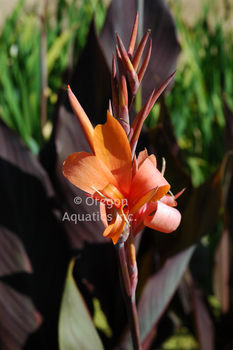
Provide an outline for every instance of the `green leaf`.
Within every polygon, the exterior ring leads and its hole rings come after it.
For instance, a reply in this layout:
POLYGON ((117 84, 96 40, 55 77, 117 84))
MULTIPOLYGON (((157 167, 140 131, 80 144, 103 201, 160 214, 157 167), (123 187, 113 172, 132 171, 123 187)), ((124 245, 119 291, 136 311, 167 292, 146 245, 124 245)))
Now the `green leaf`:
POLYGON ((60 312, 59 323, 59 350, 94 350, 104 350, 102 343, 99 337, 84 301, 81 294, 78 289, 73 278, 72 273, 75 261, 74 259, 70 262, 69 266, 63 294, 60 312))
POLYGON ((77 28, 77 26, 73 26, 73 28, 67 30, 61 33, 62 34, 58 37, 56 39, 50 48, 47 53, 47 62, 48 74, 51 72, 56 61, 59 57, 61 53, 62 50, 71 37, 74 33, 77 28))

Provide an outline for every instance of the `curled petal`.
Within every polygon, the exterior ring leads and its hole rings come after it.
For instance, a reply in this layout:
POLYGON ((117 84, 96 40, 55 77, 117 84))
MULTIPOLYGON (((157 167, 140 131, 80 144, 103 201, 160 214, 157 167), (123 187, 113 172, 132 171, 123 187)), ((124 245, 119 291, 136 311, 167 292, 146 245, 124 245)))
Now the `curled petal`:
POLYGON ((135 213, 148 202, 155 196, 158 189, 158 187, 154 189, 153 189, 143 196, 137 199, 130 208, 130 213, 133 214, 135 213))
POLYGON ((91 154, 86 152, 80 152, 69 155, 63 164, 63 175, 73 184, 77 187, 86 192, 90 194, 94 194, 96 189, 101 190, 111 183, 115 186, 117 186, 114 176, 112 174, 103 162, 91 154))
POLYGON ((155 167, 157 167, 157 162, 156 158, 153 154, 149 156, 148 159, 152 162, 155 167))
POLYGON ((166 195, 162 198, 159 200, 165 204, 170 205, 168 206, 175 207, 177 204, 176 199, 181 196, 181 195, 185 190, 185 188, 183 189, 178 193, 174 196, 168 195, 166 195))
POLYGON ((144 161, 148 158, 148 153, 146 147, 144 150, 140 152, 137 158, 137 165, 139 169, 140 167, 144 161))
POLYGON ((132 203, 136 199, 144 195, 153 189, 158 188, 156 192, 154 200, 159 200, 169 191, 170 187, 168 183, 149 158, 147 158, 142 164, 134 177, 132 181, 129 198, 129 202, 132 203))
POLYGON ((176 230, 179 225, 181 220, 181 216, 180 212, 176 209, 169 206, 161 202, 157 202, 157 209, 154 215, 152 216, 147 216, 144 220, 144 225, 149 227, 155 230, 166 233, 170 233, 176 230))
POLYGON ((107 226, 103 234, 104 237, 108 237, 112 238, 113 243, 116 244, 120 236, 123 231, 126 224, 126 223, 122 217, 118 212, 114 220, 114 217, 112 221, 108 226, 107 226))
POLYGON ((96 192, 92 195, 92 197, 108 206, 120 209, 123 206, 128 204, 127 201, 122 194, 115 186, 110 183, 105 187, 105 188, 100 191, 96 192))
POLYGON ((108 224, 107 217, 106 205, 101 202, 100 203, 100 213, 101 219, 103 223, 105 228, 107 228, 108 224))
POLYGON ((156 158, 153 154, 149 156, 148 155, 147 149, 144 149, 146 150, 140 152, 138 156, 137 161, 138 168, 140 168, 140 167, 147 158, 152 162, 155 167, 157 167, 157 162, 156 158))
POLYGON ((170 195, 167 195, 167 194, 159 200, 161 201, 161 202, 171 207, 175 207, 177 204, 177 202, 176 202, 174 197, 170 195))

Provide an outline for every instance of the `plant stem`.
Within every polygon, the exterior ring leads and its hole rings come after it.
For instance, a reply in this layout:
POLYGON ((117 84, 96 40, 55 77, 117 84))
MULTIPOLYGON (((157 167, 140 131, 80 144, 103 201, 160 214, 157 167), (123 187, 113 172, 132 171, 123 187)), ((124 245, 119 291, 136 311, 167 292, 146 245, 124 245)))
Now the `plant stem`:
POLYGON ((134 350, 143 350, 141 345, 139 328, 137 312, 135 300, 135 293, 132 294, 131 287, 131 282, 129 276, 125 252, 124 243, 118 243, 115 245, 117 256, 118 266, 121 284, 122 292, 126 305, 129 322, 132 338, 133 346, 134 350))
POLYGON ((131 283, 131 294, 134 295, 135 295, 138 279, 138 273, 136 257, 136 252, 132 230, 130 229, 128 240, 126 241, 127 247, 126 249, 127 263, 129 274, 130 279, 131 283))
POLYGON ((144 0, 137 0, 137 9, 139 14, 138 25, 138 36, 137 41, 138 39, 138 45, 141 40, 143 36, 144 17, 144 0))

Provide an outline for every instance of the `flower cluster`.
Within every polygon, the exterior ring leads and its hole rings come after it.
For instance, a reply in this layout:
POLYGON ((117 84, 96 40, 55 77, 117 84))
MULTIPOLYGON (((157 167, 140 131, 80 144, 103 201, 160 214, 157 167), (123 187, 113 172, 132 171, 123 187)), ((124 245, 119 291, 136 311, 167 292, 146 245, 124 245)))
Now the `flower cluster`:
POLYGON ((181 218, 179 211, 175 209, 176 199, 182 192, 175 196, 169 194, 170 186, 161 172, 157 168, 155 155, 148 155, 147 150, 141 151, 136 159, 135 152, 136 147, 143 123, 158 97, 169 83, 173 75, 168 78, 158 89, 153 91, 144 106, 138 114, 131 126, 129 122, 129 111, 149 61, 151 50, 151 41, 147 53, 138 73, 137 68, 149 35, 149 30, 145 35, 133 56, 137 32, 137 16, 136 18, 127 52, 117 34, 118 46, 116 50, 118 66, 118 79, 117 79, 115 59, 113 54, 112 69, 112 102, 107 113, 107 122, 103 125, 97 125, 94 129, 89 119, 69 87, 68 94, 71 105, 78 119, 84 134, 93 153, 80 152, 69 155, 63 165, 63 174, 69 181, 95 199, 100 201, 101 212, 108 215, 102 215, 106 218, 111 217, 110 221, 105 220, 104 236, 112 238, 114 245, 118 242, 121 234, 130 228, 134 236, 146 226, 159 231, 167 233, 174 231, 179 225, 181 218))

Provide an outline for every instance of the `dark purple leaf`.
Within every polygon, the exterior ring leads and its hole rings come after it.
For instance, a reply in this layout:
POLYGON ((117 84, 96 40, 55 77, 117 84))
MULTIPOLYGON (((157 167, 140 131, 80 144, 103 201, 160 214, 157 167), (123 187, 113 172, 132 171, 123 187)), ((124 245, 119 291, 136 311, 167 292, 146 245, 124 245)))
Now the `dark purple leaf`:
POLYGON ((176 231, 168 235, 157 232, 151 231, 157 248, 161 255, 162 261, 168 257, 179 252, 195 243, 204 235, 210 232, 216 221, 221 204, 221 185, 220 181, 221 167, 204 183, 197 188, 193 188, 190 177, 185 171, 181 160, 180 151, 176 141, 168 112, 166 108, 162 103, 161 113, 157 127, 149 131, 150 140, 155 149, 155 153, 157 157, 158 165, 161 169, 161 160, 163 156, 166 160, 166 166, 165 177, 171 186, 171 191, 175 194, 184 188, 186 188, 185 192, 177 200, 178 204, 177 209, 181 212, 182 216, 181 224, 176 231))
POLYGON ((15 234, 10 232, 6 227, 0 227, 0 235, 1 239, 0 252, 1 259, 0 270, 0 277, 14 273, 23 272, 31 273, 33 272, 31 264, 24 247, 21 241, 15 234))
POLYGON ((79 152, 84 151, 91 152, 88 144, 83 134, 79 123, 74 115, 61 107, 59 113, 59 125, 56 131, 57 162, 56 167, 56 182, 59 187, 58 192, 61 198, 62 214, 62 222, 68 235, 73 249, 79 249, 83 248, 83 243, 88 242, 92 243, 96 242, 101 243, 108 241, 103 236, 104 227, 100 218, 99 204, 91 198, 87 197, 83 192, 68 181, 62 174, 62 166, 67 156, 75 152, 79 152), (75 204, 80 201, 80 204, 75 204))
MULTIPOLYGON (((166 3, 162 0, 145 0, 144 17, 144 31, 151 28, 151 35, 153 44, 150 62, 144 78, 142 82, 143 102, 147 98, 154 87, 159 85, 175 71, 177 58, 180 51, 180 46, 178 42, 175 25, 174 21, 166 3)), ((168 89, 171 87, 169 84, 168 89)))
MULTIPOLYGON (((27 340, 29 334, 33 332, 39 328, 42 322, 41 316, 30 298, 23 295, 16 291, 5 283, 0 282, 0 330, 1 348, 4 349, 20 350, 27 340), (23 322, 18 323, 18 320, 23 320, 23 322)), ((32 268, 29 259, 22 243, 19 238, 4 227, 0 227, 0 242, 1 240, 0 251, 1 260, 0 269, 0 277, 6 276, 11 274, 25 271, 28 273, 32 273, 32 268)))
MULTIPOLYGON (((150 333, 162 315, 176 290, 183 274, 185 271, 195 247, 194 245, 192 247, 167 260, 165 264, 160 271, 149 279, 146 284, 143 291, 138 304, 138 312, 140 331, 142 342, 146 342, 147 337, 150 337, 150 333)), ((129 334, 123 342, 123 349, 131 349, 129 334)))
MULTIPOLYGON (((106 115, 109 103, 109 99, 111 98, 111 74, 106 61, 97 36, 94 22, 92 22, 90 28, 87 43, 78 61, 70 82, 69 83, 73 92, 93 124, 95 125, 106 121, 106 115)), ((67 97, 65 106, 70 112, 72 110, 67 97)))
POLYGON ((0 182, 0 190, 1 194, 0 201, 0 250, 1 282, 0 299, 5 302, 2 306, 3 319, 4 321, 4 311, 9 317, 6 325, 10 333, 8 338, 4 338, 6 349, 13 342, 19 331, 19 341, 22 347, 22 341, 28 340, 24 349, 36 348, 51 349, 56 349, 57 339, 57 322, 58 312, 67 265, 69 261, 69 253, 66 239, 59 222, 57 216, 54 204, 54 193, 49 178, 37 160, 20 141, 15 134, 0 121, 0 163, 1 167, 0 182), (38 320, 39 312, 44 320, 40 329, 32 335, 39 324, 38 320))
MULTIPOLYGON (((174 128, 172 124, 170 113, 166 104, 163 96, 161 96, 160 99, 160 111, 159 118, 157 124, 160 128, 160 126, 165 129, 166 135, 164 134, 165 139, 166 137, 166 141, 170 150, 174 155, 174 156, 176 158, 177 164, 178 162, 181 168, 183 164, 181 148, 180 150, 175 134, 174 128)), ((186 181, 190 187, 191 181, 190 177, 186 174, 186 181)), ((151 141, 154 143, 155 139, 151 141)), ((162 148, 159 144, 159 148, 162 148)))
POLYGON ((101 307, 107 318, 109 324, 113 332, 113 336, 111 340, 112 345, 117 343, 127 323, 127 316, 123 298, 121 292, 115 249, 111 241, 109 244, 86 244, 83 250, 79 254, 74 269, 74 277, 78 276, 83 282, 91 287, 91 295, 100 301, 101 307))
MULTIPOLYGON (((222 185, 223 183, 222 194, 223 194, 222 199, 225 208, 224 215, 224 226, 222 234, 215 253, 215 264, 213 274, 213 284, 215 295, 219 301, 221 305, 222 313, 226 314, 229 310, 230 294, 229 282, 230 274, 230 270, 232 274, 232 261, 230 253, 231 249, 231 241, 230 237, 232 237, 231 221, 232 211, 232 182, 233 160, 232 153, 231 151, 226 154, 223 162, 222 171, 222 185)), ((226 130, 228 127, 228 131, 230 134, 231 127, 231 123, 230 119, 226 120, 226 130)), ((233 115, 228 114, 228 117, 233 117, 233 115)), ((227 146, 230 146, 229 141, 227 146)), ((229 137, 228 141, 231 139, 229 137)))
POLYGON ((189 284, 191 289, 191 293, 194 311, 196 329, 198 338, 200 345, 200 349, 203 350, 214 350, 214 342, 215 334, 214 325, 212 320, 209 314, 200 291, 195 285, 190 275, 189 276, 189 284))
POLYGON ((176 231, 166 236, 158 233, 153 234, 155 241, 160 242, 159 249, 162 255, 168 257, 186 248, 195 243, 204 235, 210 232, 216 222, 221 204, 221 187, 219 173, 220 175, 220 169, 214 175, 198 188, 194 188, 184 209, 183 207, 181 224, 176 231))
POLYGON ((152 129, 148 130, 149 139, 154 148, 154 152, 156 156, 158 164, 158 168, 161 169, 162 167, 162 158, 165 158, 166 164, 165 177, 171 186, 171 190, 174 195, 180 191, 184 188, 186 189, 182 195, 178 200, 179 208, 182 212, 188 201, 193 188, 190 176, 185 172, 182 160, 181 152, 177 143, 168 109, 165 104, 164 99, 161 99, 161 103, 160 114, 157 126, 152 129))
POLYGON ((213 279, 214 289, 215 294, 221 305, 221 309, 223 313, 227 313, 229 309, 229 300, 230 292, 228 283, 229 279, 230 252, 229 246, 230 248, 229 234, 228 230, 225 229, 223 232, 215 254, 215 263, 213 279))
MULTIPOLYGON (((77 249, 81 249, 84 242, 96 242, 98 243, 110 241, 107 239, 103 238, 104 227, 100 218, 99 205, 90 198, 87 198, 84 193, 69 182, 62 174, 62 166, 67 156, 75 152, 84 151, 91 152, 90 148, 83 134, 78 121, 74 115, 66 95, 65 104, 60 106, 54 129, 53 138, 47 148, 47 154, 43 151, 42 158, 42 164, 49 164, 50 154, 54 161, 54 151, 56 155, 56 164, 51 175, 54 180, 54 184, 60 197, 62 209, 62 222, 66 231, 69 236, 72 248, 77 249), (79 200, 83 203, 76 204, 79 200)), ((111 85, 110 72, 106 63, 97 38, 94 23, 92 22, 86 46, 78 61, 77 65, 74 71, 70 85, 74 93, 93 124, 105 123, 109 100, 111 97, 111 85)))
POLYGON ((29 334, 34 332, 41 326, 42 320, 40 313, 36 309, 34 304, 30 298, 16 291, 12 288, 4 283, 0 281, 0 328, 1 350, 21 350, 23 346, 24 346, 29 334))

